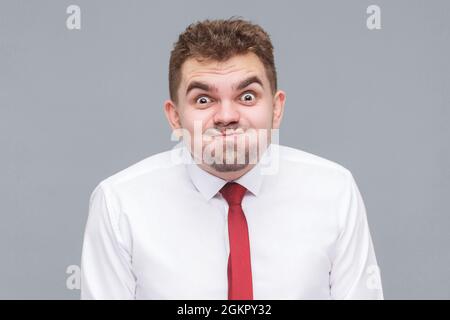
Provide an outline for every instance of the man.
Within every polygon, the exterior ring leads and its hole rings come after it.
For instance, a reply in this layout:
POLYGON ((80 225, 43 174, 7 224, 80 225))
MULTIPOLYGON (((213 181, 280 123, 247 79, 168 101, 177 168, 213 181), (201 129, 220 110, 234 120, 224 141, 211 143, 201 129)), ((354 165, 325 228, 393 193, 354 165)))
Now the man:
POLYGON ((175 137, 183 137, 182 147, 151 156, 102 181, 92 192, 82 254, 81 299, 383 299, 378 267, 370 234, 363 200, 350 171, 336 163, 303 151, 276 144, 272 140, 281 123, 286 95, 277 86, 272 44, 268 35, 261 27, 244 20, 231 18, 227 20, 207 20, 190 25, 180 36, 171 53, 169 72, 170 99, 165 102, 164 110, 175 137))

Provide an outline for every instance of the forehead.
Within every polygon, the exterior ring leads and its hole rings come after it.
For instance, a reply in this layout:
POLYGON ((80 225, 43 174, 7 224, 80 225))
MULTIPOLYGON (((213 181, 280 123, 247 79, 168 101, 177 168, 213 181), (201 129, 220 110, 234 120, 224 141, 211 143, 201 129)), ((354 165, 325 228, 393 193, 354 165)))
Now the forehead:
POLYGON ((239 79, 250 74, 258 76, 263 82, 267 82, 267 79, 264 66, 260 59, 254 53, 250 52, 242 55, 236 55, 225 61, 204 61, 200 62, 192 57, 183 63, 181 70, 182 78, 180 89, 185 89, 191 81, 205 80, 209 78, 221 78, 227 79, 234 78, 239 79))

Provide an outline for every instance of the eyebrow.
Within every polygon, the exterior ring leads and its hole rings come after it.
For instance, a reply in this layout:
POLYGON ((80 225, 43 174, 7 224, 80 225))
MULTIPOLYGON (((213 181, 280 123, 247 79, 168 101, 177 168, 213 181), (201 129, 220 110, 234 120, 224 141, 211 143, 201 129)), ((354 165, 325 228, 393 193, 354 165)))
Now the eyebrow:
MULTIPOLYGON (((213 88, 217 92, 217 88, 213 86, 212 87, 206 83, 198 81, 192 81, 188 86, 186 92, 187 96, 189 92, 194 89, 200 89, 208 92, 212 91, 213 88)), ((263 84, 261 80, 258 76, 252 76, 242 81, 236 86, 236 90, 240 90, 243 89, 253 83, 256 83, 263 87, 263 84)), ((234 86, 231 87, 234 88, 234 86)))

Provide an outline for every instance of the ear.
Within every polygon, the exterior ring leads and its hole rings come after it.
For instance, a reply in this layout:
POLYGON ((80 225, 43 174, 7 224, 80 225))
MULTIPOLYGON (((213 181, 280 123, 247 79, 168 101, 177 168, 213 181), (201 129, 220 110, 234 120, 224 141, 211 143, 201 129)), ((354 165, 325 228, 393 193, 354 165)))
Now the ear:
POLYGON ((182 128, 180 120, 179 110, 175 103, 171 100, 170 99, 165 101, 164 106, 164 111, 167 119, 172 129, 173 130, 177 129, 182 128))
POLYGON ((284 107, 286 98, 286 95, 284 91, 278 90, 275 95, 274 97, 273 104, 273 113, 272 128, 277 129, 280 127, 280 126, 284 111, 284 107))

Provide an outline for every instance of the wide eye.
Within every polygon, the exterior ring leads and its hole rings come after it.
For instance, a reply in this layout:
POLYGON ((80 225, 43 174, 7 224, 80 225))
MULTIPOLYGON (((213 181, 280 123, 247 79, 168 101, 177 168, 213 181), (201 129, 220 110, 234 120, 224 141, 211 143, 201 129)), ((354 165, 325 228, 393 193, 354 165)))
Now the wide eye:
POLYGON ((205 96, 200 96, 196 99, 196 103, 201 104, 205 104, 211 101, 211 99, 209 97, 205 96))
POLYGON ((250 92, 246 92, 242 95, 241 96, 241 100, 245 102, 251 102, 255 100, 256 98, 254 94, 250 92))

